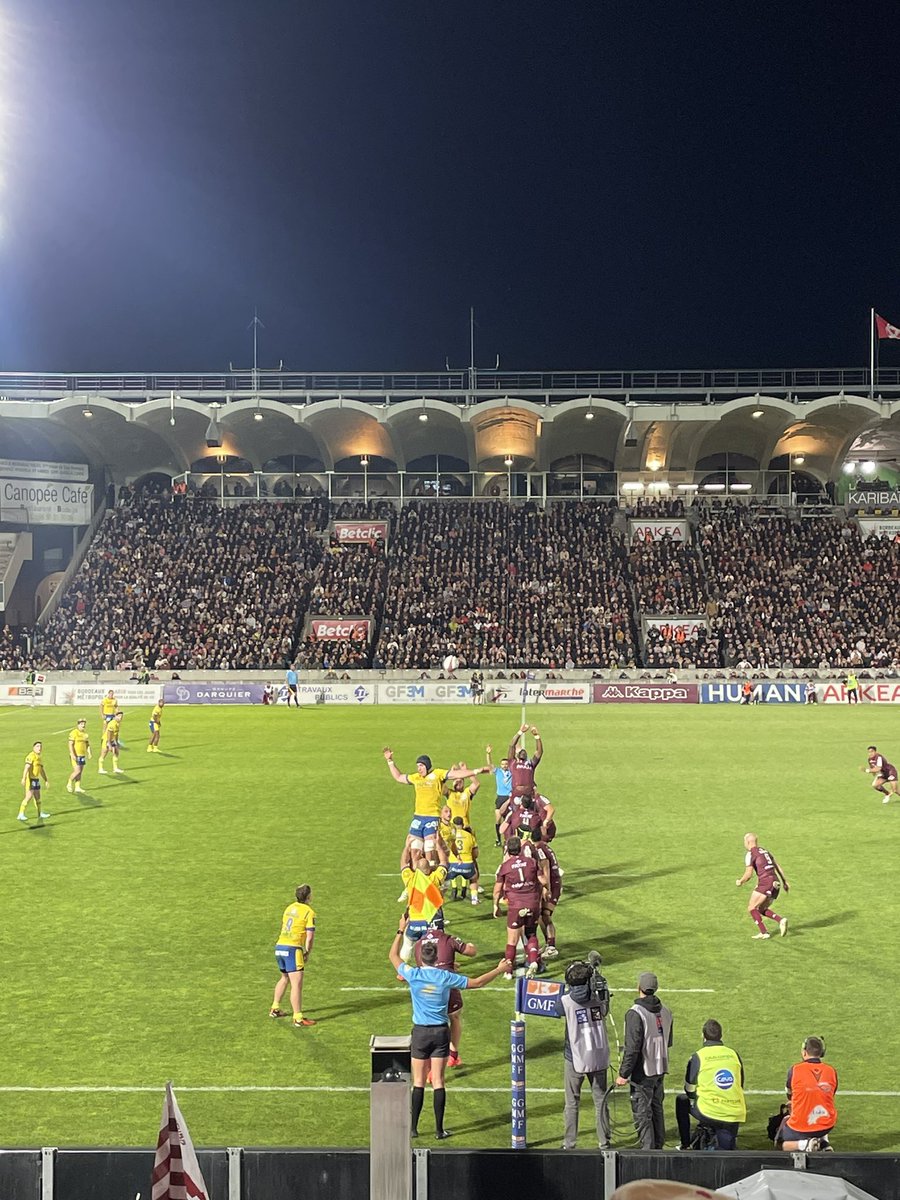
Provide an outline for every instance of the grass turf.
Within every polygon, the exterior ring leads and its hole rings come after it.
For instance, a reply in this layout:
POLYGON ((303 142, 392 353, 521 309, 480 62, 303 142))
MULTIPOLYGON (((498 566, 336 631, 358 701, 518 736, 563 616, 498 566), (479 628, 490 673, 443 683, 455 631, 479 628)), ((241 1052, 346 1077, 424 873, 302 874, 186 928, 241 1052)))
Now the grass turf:
MULTIPOLYGON (((87 796, 67 795, 66 733, 81 713, 63 709, 0 709, 0 749, 8 798, 3 840, 0 1034, 6 1047, 0 1088, 153 1087, 153 1092, 5 1091, 0 1139, 3 1145, 147 1145, 155 1140, 165 1079, 172 1079, 198 1145, 364 1145, 368 1139, 368 1035, 408 1032, 411 1007, 386 958, 399 913, 397 863, 412 809, 412 790, 391 781, 380 748, 391 743, 401 771, 425 750, 437 765, 480 762, 487 741, 500 758, 519 713, 485 708, 167 708, 160 756, 145 753, 147 710, 129 709, 123 723, 125 777, 96 775, 100 717, 87 713, 96 758, 86 767, 87 796), (266 1017, 276 976, 272 951, 281 912, 299 882, 311 882, 319 929, 303 1002, 318 1026, 298 1031, 266 1017), (51 817, 43 829, 16 822, 22 760, 36 738, 44 739, 51 817), (193 1088, 299 1087, 322 1091, 189 1091, 193 1088)), ((889 1007, 900 981, 893 935, 899 908, 891 886, 900 829, 900 802, 884 806, 858 770, 870 741, 896 753, 895 715, 890 708, 576 707, 534 711, 548 748, 538 781, 557 806, 565 895, 557 914, 561 963, 594 947, 602 951, 619 1031, 639 970, 654 969, 676 1022, 666 1119, 673 1145, 672 1099, 705 1018, 716 1016, 745 1061, 750 1090, 778 1090, 805 1034, 824 1034, 844 1091, 894 1090, 889 1007), (752 828, 779 859, 793 887, 777 904, 792 921, 788 938, 759 942, 734 881, 743 869, 742 835, 752 828)), ((502 981, 466 999, 461 1069, 450 1073, 447 1120, 457 1146, 508 1146, 508 1033, 513 986, 502 981)), ((900 1150, 897 1098, 843 1096, 835 1144, 850 1150, 900 1150)), ((473 975, 496 963, 505 938, 489 907, 447 903, 450 928, 479 946, 479 958, 463 967, 473 975)), ((527 1073, 531 1089, 562 1088, 561 1027, 556 1021, 529 1018, 527 1073)), ((529 1096, 529 1143, 554 1147, 561 1139, 562 1094, 534 1089, 529 1096)), ((474 805, 485 876, 494 867, 492 785, 486 781, 474 805)), ((780 1098, 754 1095, 741 1145, 765 1148, 764 1124, 780 1098)), ((593 1145, 590 1098, 584 1095, 581 1144, 593 1145)), ((431 1128, 428 1099, 421 1128, 431 1128)))

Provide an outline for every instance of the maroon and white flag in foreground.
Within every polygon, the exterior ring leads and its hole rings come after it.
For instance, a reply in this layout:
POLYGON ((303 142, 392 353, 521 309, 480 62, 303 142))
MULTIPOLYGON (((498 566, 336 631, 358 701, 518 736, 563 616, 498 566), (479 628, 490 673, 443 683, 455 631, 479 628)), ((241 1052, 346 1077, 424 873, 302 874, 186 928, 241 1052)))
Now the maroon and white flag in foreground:
POLYGON ((160 1130, 152 1176, 151 1200, 209 1200, 209 1193, 202 1175, 190 1135, 174 1095, 171 1084, 167 1083, 160 1130))
POLYGON ((900 340, 900 327, 894 325, 875 312, 874 316, 877 332, 878 339, 885 339, 900 340))

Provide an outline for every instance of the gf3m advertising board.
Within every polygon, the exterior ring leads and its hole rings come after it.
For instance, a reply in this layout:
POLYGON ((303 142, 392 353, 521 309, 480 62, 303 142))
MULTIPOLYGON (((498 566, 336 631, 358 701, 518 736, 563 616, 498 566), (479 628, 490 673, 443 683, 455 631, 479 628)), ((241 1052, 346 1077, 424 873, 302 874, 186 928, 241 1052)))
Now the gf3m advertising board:
MULTIPOLYGON (((753 701, 763 703, 805 703, 807 684, 802 681, 790 682, 774 681, 755 684, 751 693, 753 701)), ((730 683, 708 683, 700 685, 700 702, 705 704, 714 703, 740 703, 742 683, 732 682, 730 683)))
POLYGON ((377 704, 454 704, 471 703, 472 699, 471 689, 468 684, 449 682, 425 682, 416 683, 378 683, 377 688, 377 704))
POLYGON ((112 690, 119 705, 123 707, 143 705, 150 706, 156 703, 163 691, 162 685, 116 684, 72 684, 56 684, 56 705, 99 706, 101 700, 112 690))
POLYGON ((649 683, 629 682, 593 684, 593 703, 698 703, 699 688, 697 684, 649 683))

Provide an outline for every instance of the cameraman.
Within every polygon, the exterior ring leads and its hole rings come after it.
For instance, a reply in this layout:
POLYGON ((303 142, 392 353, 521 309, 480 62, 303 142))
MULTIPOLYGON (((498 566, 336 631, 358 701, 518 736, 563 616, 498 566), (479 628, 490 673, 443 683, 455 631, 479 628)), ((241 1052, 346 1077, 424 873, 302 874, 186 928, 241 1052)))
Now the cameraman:
POLYGON ((691 1141, 691 1116, 716 1132, 716 1147, 722 1150, 734 1150, 740 1125, 746 1120, 746 1105, 743 1091, 744 1081, 743 1063, 736 1051, 722 1043, 722 1027, 716 1019, 706 1020, 702 1030, 703 1046, 691 1056, 686 1068, 684 1093, 675 1096, 675 1111, 681 1150, 689 1149, 691 1141))
POLYGON ((586 1078, 590 1083, 596 1115, 598 1143, 602 1150, 610 1147, 610 1129, 604 1103, 610 1054, 605 1021, 609 1011, 609 991, 605 980, 598 970, 601 960, 597 952, 591 952, 588 962, 576 961, 570 964, 565 973, 566 990, 555 1001, 557 1015, 565 1019, 566 1027, 564 1053, 564 1135, 562 1150, 574 1149, 576 1145, 581 1087, 586 1078))

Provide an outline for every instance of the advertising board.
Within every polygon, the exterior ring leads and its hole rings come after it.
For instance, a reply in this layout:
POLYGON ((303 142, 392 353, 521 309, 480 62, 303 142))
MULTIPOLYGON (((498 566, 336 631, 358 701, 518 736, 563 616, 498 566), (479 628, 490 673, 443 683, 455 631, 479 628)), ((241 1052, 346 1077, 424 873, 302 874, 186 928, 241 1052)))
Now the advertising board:
MULTIPOLYGON (((591 685, 587 683, 567 683, 563 681, 550 681, 543 683, 531 682, 527 684, 525 699, 530 703, 536 702, 553 704, 568 703, 586 703, 590 702, 591 685)), ((521 705, 523 701, 523 684, 514 680, 491 684, 488 689, 490 702, 500 704, 521 705)))
POLYGON ((389 525, 387 521, 335 521, 332 526, 334 536, 337 542, 343 544, 358 544, 387 541, 389 525))
POLYGON ((862 538, 867 539, 871 537, 886 537, 895 542, 900 540, 900 518, 859 518, 858 523, 862 538))
POLYGON ((49 705, 54 703, 54 694, 56 690, 54 685, 18 683, 14 684, 0 684, 0 705, 49 705))
MULTIPOLYGON (((755 703, 804 703, 808 684, 804 681, 765 681, 754 684, 751 695, 755 703)), ((740 703, 742 683, 738 682, 706 683, 700 685, 700 702, 704 704, 717 703, 740 703)))
POLYGON ((377 704, 454 704, 471 703, 472 697, 470 686, 466 683, 449 681, 445 682, 422 681, 418 683, 389 682, 376 684, 377 704))
POLYGON ((86 483, 28 481, 0 478, 0 520, 33 524, 76 525, 88 525, 92 519, 93 485, 86 483))
POLYGON ((65 683, 56 685, 56 705, 99 706, 101 700, 112 690, 119 705, 125 707, 142 705, 151 706, 159 699, 163 690, 161 685, 144 685, 128 683, 118 684, 96 684, 65 683))
POLYGON ((698 684, 678 684, 665 682, 649 683, 623 681, 618 683, 593 684, 593 703, 698 703, 698 684))
POLYGON ((301 703, 314 703, 318 702, 355 705, 375 703, 376 685, 369 683, 364 684, 340 683, 299 683, 298 692, 301 703))
POLYGON ((183 704, 241 705, 262 703, 264 687, 263 683, 213 682, 176 682, 165 684, 163 688, 163 696, 166 703, 183 704))
MULTIPOLYGON (((858 694, 861 702, 879 704, 900 704, 900 681, 860 681, 858 694)), ((816 687, 819 703, 847 703, 847 693, 843 682, 835 681, 827 683, 819 683, 816 687)))
POLYGON ((564 982, 542 979, 529 979, 521 976, 516 982, 516 1011, 524 1014, 538 1016, 557 1018, 558 1014, 555 1010, 556 999, 564 992, 564 982))
POLYGON ((629 519, 628 525, 630 541, 656 541, 668 536, 677 542, 689 542, 689 524, 687 520, 673 519, 649 520, 629 519))
POLYGON ((371 634, 372 621, 368 618, 315 616, 310 618, 309 624, 308 637, 315 641, 331 640, 338 641, 368 641, 371 634))

